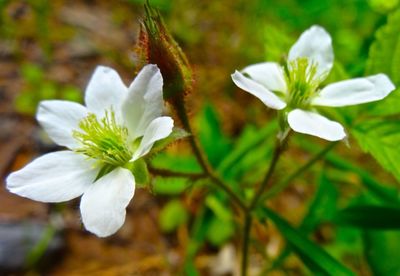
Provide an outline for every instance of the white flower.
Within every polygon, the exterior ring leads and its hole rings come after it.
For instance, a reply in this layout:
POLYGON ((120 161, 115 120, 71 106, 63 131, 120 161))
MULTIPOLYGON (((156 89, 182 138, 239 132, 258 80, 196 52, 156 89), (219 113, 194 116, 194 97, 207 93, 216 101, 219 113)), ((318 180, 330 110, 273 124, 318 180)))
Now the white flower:
POLYGON ((313 135, 331 141, 342 140, 346 135, 342 125, 326 118, 315 112, 313 106, 327 106, 336 107, 352 105, 376 101, 382 99, 395 89, 394 85, 386 75, 382 74, 342 81, 328 85, 321 89, 320 85, 326 78, 332 68, 334 58, 331 37, 322 27, 313 26, 302 34, 298 40, 289 51, 287 65, 283 67, 273 62, 267 62, 251 65, 243 69, 242 73, 237 71, 231 77, 237 86, 255 96, 263 102, 268 107, 279 110, 285 109, 288 123, 293 130, 302 133, 313 135))
POLYGON ((149 152, 155 142, 166 137, 172 132, 173 119, 161 116, 163 110, 162 79, 161 73, 156 65, 147 65, 140 72, 130 86, 126 87, 115 70, 101 66, 97 67, 87 87, 85 94, 86 107, 74 102, 56 100, 44 101, 40 103, 37 114, 37 119, 53 141, 59 145, 67 147, 69 150, 50 153, 38 158, 20 170, 9 175, 6 181, 8 190, 24 197, 43 202, 60 202, 67 201, 82 195, 80 206, 83 223, 86 229, 101 237, 109 236, 117 231, 124 223, 127 206, 134 194, 135 186, 135 177, 127 167, 149 152))

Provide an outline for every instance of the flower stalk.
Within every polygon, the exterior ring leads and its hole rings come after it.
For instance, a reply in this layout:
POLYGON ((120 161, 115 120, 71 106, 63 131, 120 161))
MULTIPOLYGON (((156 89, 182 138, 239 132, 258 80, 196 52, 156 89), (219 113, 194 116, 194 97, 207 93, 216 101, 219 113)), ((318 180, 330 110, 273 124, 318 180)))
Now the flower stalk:
POLYGON ((243 229, 242 246, 242 256, 241 275, 246 276, 248 268, 249 243, 252 224, 253 216, 252 212, 255 210, 264 194, 267 187, 270 185, 271 179, 275 170, 279 160, 282 154, 285 151, 290 135, 288 132, 282 140, 277 139, 276 144, 270 164, 268 169, 263 180, 250 202, 245 212, 245 216, 243 229))

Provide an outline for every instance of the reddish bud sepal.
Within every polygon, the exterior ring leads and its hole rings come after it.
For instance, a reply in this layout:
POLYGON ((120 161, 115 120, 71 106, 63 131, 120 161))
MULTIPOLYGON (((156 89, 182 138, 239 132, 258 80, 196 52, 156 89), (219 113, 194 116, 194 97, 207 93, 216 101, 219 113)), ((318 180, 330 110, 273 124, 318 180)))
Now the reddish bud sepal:
POLYGON ((139 55, 139 61, 145 61, 146 63, 157 64, 161 71, 164 81, 164 99, 172 104, 175 108, 179 109, 184 95, 188 93, 192 90, 193 82, 193 77, 192 70, 186 57, 182 50, 173 38, 167 29, 158 11, 152 8, 147 1, 145 5, 145 17, 141 26, 138 45, 136 49, 139 55))

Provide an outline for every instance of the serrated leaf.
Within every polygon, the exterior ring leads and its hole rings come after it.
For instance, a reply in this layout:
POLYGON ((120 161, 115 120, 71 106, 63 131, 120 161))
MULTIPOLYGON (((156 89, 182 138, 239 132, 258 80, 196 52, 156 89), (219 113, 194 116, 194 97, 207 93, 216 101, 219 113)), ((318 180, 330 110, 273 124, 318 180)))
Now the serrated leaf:
POLYGON ((400 9, 389 15, 387 23, 376 32, 376 38, 370 49, 369 56, 367 63, 366 73, 369 74, 386 73, 396 85, 400 85, 400 9))
POLYGON ((328 275, 333 275, 337 276, 344 275, 354 275, 354 273, 336 260, 316 244, 310 240, 301 232, 293 227, 285 220, 273 211, 265 207, 259 209, 259 213, 258 214, 265 218, 272 220, 275 225, 286 239, 289 244, 297 254, 303 261, 313 272, 328 275))
POLYGON ((384 206, 362 205, 355 205, 342 210, 337 213, 334 218, 334 222, 340 225, 344 225, 364 228, 375 229, 400 229, 400 208, 391 206, 384 206))
POLYGON ((399 146, 400 142, 400 125, 398 120, 375 120, 373 121, 365 122, 356 126, 355 127, 352 132, 362 149, 366 152, 370 153, 380 164, 384 168, 390 172, 400 181, 400 150, 399 146))
MULTIPOLYGON (((398 10, 390 14, 388 17, 387 23, 378 29, 376 33, 375 40, 371 46, 369 52, 369 57, 367 61, 366 74, 369 75, 384 73, 388 75, 397 88, 400 84, 400 8, 398 10)), ((386 98, 381 101, 371 103, 363 105, 360 107, 364 111, 363 114, 367 114, 371 116, 388 116, 400 113, 400 101, 399 90, 393 92, 386 98)))

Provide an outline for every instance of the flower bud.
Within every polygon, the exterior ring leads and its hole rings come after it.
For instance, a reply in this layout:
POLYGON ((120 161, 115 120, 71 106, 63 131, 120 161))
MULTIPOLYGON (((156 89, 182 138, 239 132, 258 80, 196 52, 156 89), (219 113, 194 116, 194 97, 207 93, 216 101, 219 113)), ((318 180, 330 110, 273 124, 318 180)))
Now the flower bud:
POLYGON ((177 102, 183 102, 183 96, 192 90, 193 83, 192 70, 186 57, 182 50, 173 38, 167 29, 158 11, 150 7, 149 3, 145 3, 145 18, 142 23, 137 48, 139 55, 139 60, 147 62, 145 63, 157 64, 163 76, 164 82, 164 99, 172 104, 177 108, 177 102))

